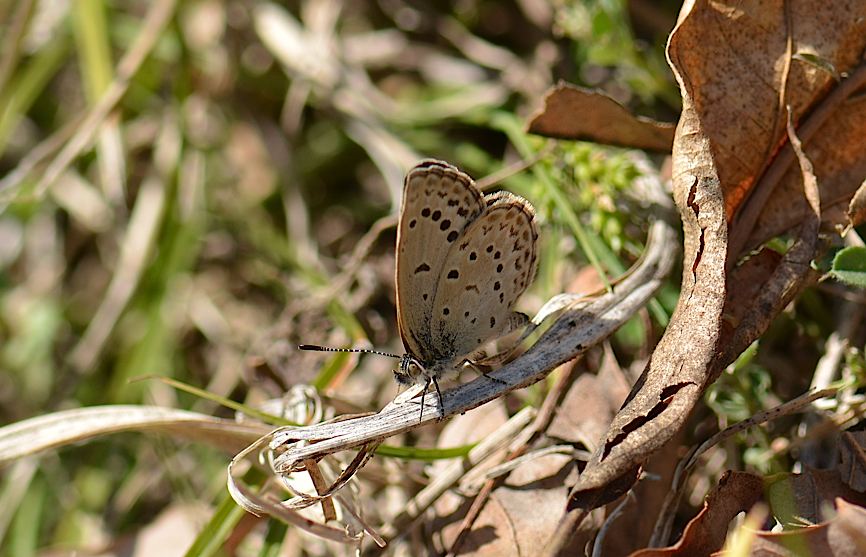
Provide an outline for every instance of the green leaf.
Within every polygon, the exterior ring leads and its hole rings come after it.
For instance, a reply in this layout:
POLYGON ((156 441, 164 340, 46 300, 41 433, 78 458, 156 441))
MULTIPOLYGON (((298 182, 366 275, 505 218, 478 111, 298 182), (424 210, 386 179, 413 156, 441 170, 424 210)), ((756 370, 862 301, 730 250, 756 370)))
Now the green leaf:
POLYGON ((834 258, 830 274, 837 280, 846 284, 862 288, 866 288, 866 247, 848 247, 839 251, 834 258))
POLYGON ((196 539, 184 555, 188 557, 208 557, 220 554, 220 549, 246 512, 236 504, 226 491, 223 495, 217 508, 210 520, 199 533, 196 539))
POLYGON ((461 446, 446 448, 428 449, 413 447, 407 447, 384 445, 380 445, 375 451, 376 455, 412 460, 421 460, 430 461, 444 459, 461 458, 467 456, 469 452, 475 445, 470 444, 461 446))

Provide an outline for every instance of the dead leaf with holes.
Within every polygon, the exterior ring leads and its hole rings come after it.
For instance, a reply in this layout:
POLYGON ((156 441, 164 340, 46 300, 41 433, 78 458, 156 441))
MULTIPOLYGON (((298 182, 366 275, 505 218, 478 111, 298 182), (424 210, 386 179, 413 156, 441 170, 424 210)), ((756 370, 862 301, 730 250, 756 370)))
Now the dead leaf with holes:
POLYGON ((687 2, 670 37, 667 54, 682 92, 683 106, 673 145, 672 183, 674 198, 683 221, 685 255, 680 299, 668 327, 643 374, 572 491, 562 530, 566 530, 590 510, 616 498, 632 485, 643 462, 679 430, 700 397, 723 369, 766 330, 774 316, 818 275, 808 266, 819 250, 818 232, 847 224, 849 203, 866 176, 866 96, 861 94, 866 78, 862 55, 866 46, 866 0, 831 4, 818 11, 808 2, 765 3, 715 2, 687 2), (794 240, 786 254, 765 254, 752 264, 740 258, 769 239, 785 234, 794 240), (738 296, 746 285, 758 294, 750 297, 738 296), (788 129, 788 105, 793 125, 788 129), (795 152, 792 143, 804 145, 795 152))

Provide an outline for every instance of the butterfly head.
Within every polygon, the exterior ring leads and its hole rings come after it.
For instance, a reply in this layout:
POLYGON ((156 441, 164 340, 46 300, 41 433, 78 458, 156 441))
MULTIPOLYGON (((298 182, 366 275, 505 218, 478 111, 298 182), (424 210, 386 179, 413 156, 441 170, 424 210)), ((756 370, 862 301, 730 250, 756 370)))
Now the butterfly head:
POLYGON ((405 354, 401 357, 399 369, 394 370, 395 381, 399 384, 405 386, 413 385, 423 381, 425 377, 425 366, 416 358, 409 354, 405 354))

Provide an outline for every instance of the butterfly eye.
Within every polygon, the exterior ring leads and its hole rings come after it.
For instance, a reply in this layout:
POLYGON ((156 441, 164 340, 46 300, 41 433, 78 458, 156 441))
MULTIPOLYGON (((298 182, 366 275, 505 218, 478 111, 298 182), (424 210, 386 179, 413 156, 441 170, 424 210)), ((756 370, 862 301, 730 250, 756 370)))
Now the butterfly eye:
POLYGON ((418 377, 422 373, 424 368, 414 359, 407 360, 407 362, 405 369, 406 374, 413 378, 418 377))

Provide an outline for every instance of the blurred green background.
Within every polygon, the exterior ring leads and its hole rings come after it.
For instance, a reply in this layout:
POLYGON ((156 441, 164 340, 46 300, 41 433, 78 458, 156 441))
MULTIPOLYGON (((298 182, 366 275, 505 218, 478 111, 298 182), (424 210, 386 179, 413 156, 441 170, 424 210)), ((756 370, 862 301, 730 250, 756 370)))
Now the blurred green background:
MULTIPOLYGON (((542 262, 538 278, 522 304, 531 313, 553 294, 601 285, 597 277, 584 277, 590 251, 603 272, 613 278, 640 256, 648 216, 626 195, 640 168, 628 151, 527 136, 522 129, 529 114, 540 106, 544 92, 559 79, 603 90, 638 113, 674 122, 680 98, 664 59, 664 41, 676 18, 678 2, 598 1, 434 2, 313 0, 283 4, 251 1, 0 1, 0 424, 63 409, 114 403, 154 404, 228 416, 230 412, 154 381, 128 382, 144 375, 166 375, 250 404, 279 395, 295 383, 314 383, 342 411, 374 409, 396 393, 387 363, 367 359, 352 374, 346 359, 296 354, 294 344, 305 342, 342 346, 362 342, 401 352, 393 314, 393 214, 399 207, 403 173, 423 157, 444 158, 479 179, 521 162, 538 162, 528 170, 506 172, 502 185, 532 200, 542 220, 542 262)), ((3 471, 0 541, 1 555, 30 555, 53 548, 116 549, 178 505, 204 507, 225 500, 225 455, 199 445, 134 434, 124 434, 42 456, 35 467, 3 471)), ((616 336, 616 349, 628 361, 653 346, 676 300, 676 276, 649 319, 635 319, 616 336)), ((541 397, 527 390, 525 403, 541 397)))

